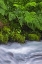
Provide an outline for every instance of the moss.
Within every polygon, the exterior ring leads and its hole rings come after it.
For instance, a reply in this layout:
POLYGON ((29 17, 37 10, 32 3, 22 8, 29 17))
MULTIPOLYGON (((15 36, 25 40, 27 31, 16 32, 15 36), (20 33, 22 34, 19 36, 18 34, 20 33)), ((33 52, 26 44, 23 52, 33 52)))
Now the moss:
POLYGON ((3 42, 4 44, 8 43, 9 38, 8 35, 9 34, 7 34, 3 36, 3 42))
POLYGON ((40 40, 40 36, 36 34, 28 34, 28 39, 33 41, 36 40, 34 41, 39 41, 40 40))
POLYGON ((8 34, 9 36, 10 32, 10 28, 6 26, 3 27, 3 32, 4 34, 8 34))
POLYGON ((3 35, 4 34, 0 33, 0 43, 6 44, 8 41, 8 35, 7 34, 3 35))
POLYGON ((3 35, 4 34, 0 33, 0 43, 4 42, 3 41, 3 35))
POLYGON ((20 34, 16 34, 15 38, 16 40, 17 41, 23 43, 25 42, 25 37, 24 36, 20 34))
POLYGON ((11 39, 14 41, 16 41, 20 43, 24 43, 25 41, 25 36, 21 35, 21 34, 16 32, 12 32, 11 35, 11 39))

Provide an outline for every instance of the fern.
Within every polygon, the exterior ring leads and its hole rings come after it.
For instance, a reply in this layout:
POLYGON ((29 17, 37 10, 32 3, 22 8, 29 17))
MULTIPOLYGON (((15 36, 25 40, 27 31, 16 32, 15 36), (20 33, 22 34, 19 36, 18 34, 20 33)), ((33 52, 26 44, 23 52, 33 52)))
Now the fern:
POLYGON ((5 10, 1 8, 0 9, 0 15, 1 13, 4 17, 5 11, 5 10))
POLYGON ((14 13, 13 12, 9 12, 9 20, 11 21, 15 19, 16 17, 14 13))
POLYGON ((5 4, 4 0, 0 0, 0 13, 3 15, 5 15, 5 11, 7 10, 7 6, 5 4))
POLYGON ((7 8, 4 2, 4 0, 0 0, 0 7, 6 10, 7 10, 7 8))
POLYGON ((34 6, 35 7, 37 5, 36 2, 30 2, 25 5, 27 6, 34 6))
MULTIPOLYGON (((32 0, 32 1, 28 1, 28 0, 26 0, 26 5, 24 5, 25 4, 25 0, 23 1, 16 0, 15 2, 14 0, 8 0, 6 1, 6 0, 0 0, 0 14, 3 15, 3 16, 6 15, 7 18, 8 20, 13 22, 14 19, 16 19, 20 25, 21 27, 25 22, 27 26, 29 26, 31 29, 35 30, 36 28, 40 30, 42 30, 42 15, 39 15, 38 17, 37 12, 35 12, 35 9, 36 9, 36 11, 38 10, 38 11, 42 12, 42 2, 36 3, 35 1, 32 0), (29 11, 28 11, 29 8, 29 11), (31 10, 34 9, 34 10, 31 10), (20 2, 18 3, 18 2, 20 2), (16 18, 18 18, 16 19, 16 18), (38 6, 37 6, 38 5, 38 6), (30 8, 31 8, 31 9, 30 8), (18 20, 17 19, 18 19, 18 20)), ((12 23, 13 24, 13 23, 12 23)))
POLYGON ((25 21, 27 25, 28 26, 32 29, 35 30, 36 28, 40 30, 42 30, 42 15, 39 15, 39 16, 34 12, 28 13, 30 12, 26 12, 25 15, 25 21))

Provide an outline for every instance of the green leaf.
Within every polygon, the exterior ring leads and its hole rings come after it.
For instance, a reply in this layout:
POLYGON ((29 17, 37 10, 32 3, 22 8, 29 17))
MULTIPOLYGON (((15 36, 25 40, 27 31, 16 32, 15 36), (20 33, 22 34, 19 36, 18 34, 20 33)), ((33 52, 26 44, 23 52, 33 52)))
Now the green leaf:
POLYGON ((7 10, 7 8, 4 2, 4 0, 0 0, 0 7, 4 8, 3 9, 7 10))
POLYGON ((30 14, 27 10, 27 12, 25 12, 25 20, 28 24, 29 23, 35 20, 35 12, 31 12, 30 14))
POLYGON ((5 14, 5 10, 1 8, 0 7, 0 12, 3 16, 5 14))
POLYGON ((30 6, 34 6, 35 7, 36 6, 36 2, 30 2, 29 4, 30 6))
POLYGON ((26 4, 25 7, 26 8, 32 6, 36 7, 37 3, 35 2, 30 2, 26 4))
POLYGON ((13 12, 9 12, 9 19, 10 21, 16 18, 15 14, 13 12))
POLYGON ((42 8, 42 2, 39 3, 40 8, 42 8))
POLYGON ((18 7, 20 6, 17 4, 13 4, 13 6, 18 7))

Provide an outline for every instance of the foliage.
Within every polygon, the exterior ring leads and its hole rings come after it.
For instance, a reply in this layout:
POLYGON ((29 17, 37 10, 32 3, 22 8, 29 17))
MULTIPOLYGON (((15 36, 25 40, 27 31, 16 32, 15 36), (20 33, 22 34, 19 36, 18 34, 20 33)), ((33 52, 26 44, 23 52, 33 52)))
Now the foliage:
POLYGON ((34 41, 34 40, 39 41, 40 40, 40 36, 36 34, 28 34, 28 39, 34 41))
POLYGON ((4 26, 3 29, 3 33, 6 34, 10 34, 10 28, 6 26, 4 26))
POLYGON ((9 37, 8 39, 8 34, 4 34, 6 35, 3 35, 3 43, 6 44, 8 43, 9 37))
POLYGON ((32 13, 26 12, 25 17, 26 22, 29 27, 34 30, 37 28, 38 29, 42 31, 42 17, 41 19, 42 15, 42 14, 37 15, 35 12, 30 12, 32 13))
POLYGON ((3 42, 3 36, 1 32, 0 33, 0 42, 3 42))
POLYGON ((12 41, 17 41, 21 43, 24 43, 25 41, 25 36, 24 36, 19 33, 22 32, 17 30, 17 32, 15 31, 11 32, 11 37, 12 41))
MULTIPOLYGON (((10 38, 13 39, 17 40, 17 41, 20 40, 19 42, 22 41, 23 42, 25 40, 25 37, 23 36, 24 35, 24 33, 22 34, 23 31, 22 31, 22 28, 25 28, 26 29, 26 26, 27 26, 29 29, 28 29, 28 34, 30 29, 30 30, 31 33, 31 29, 33 31, 33 33, 37 31, 41 34, 42 33, 42 0, 26 0, 26 1, 25 0, 0 0, 0 22, 2 22, 5 25, 1 28, 1 30, 0 30, 2 33, 0 35, 1 38, 0 38, 0 41, 3 41, 3 39, 4 37, 3 36, 5 36, 5 38, 4 41, 8 41, 10 38), (25 27, 23 27, 23 25, 26 25, 25 27), (11 36, 13 37, 11 38, 11 36), (6 34, 6 37, 5 34, 6 34), (14 33, 14 32, 16 32, 14 33), (19 36, 17 37, 17 36, 19 36), (21 38, 21 39, 20 39, 21 38), (22 39, 23 38, 23 39, 22 39), (2 39, 2 40, 1 39, 2 39)), ((25 29, 24 32, 26 33, 25 29)), ((37 37, 38 38, 38 37, 37 37)), ((35 40, 35 39, 34 40, 35 40)))
POLYGON ((1 31, 0 33, 0 43, 6 44, 8 41, 8 35, 7 34, 3 35, 1 31))

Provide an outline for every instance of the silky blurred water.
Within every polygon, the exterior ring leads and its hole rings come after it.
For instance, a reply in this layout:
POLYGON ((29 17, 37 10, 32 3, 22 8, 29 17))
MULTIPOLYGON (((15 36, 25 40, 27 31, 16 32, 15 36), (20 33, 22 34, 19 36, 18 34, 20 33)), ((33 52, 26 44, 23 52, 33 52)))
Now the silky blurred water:
POLYGON ((26 41, 25 44, 20 44, 15 42, 13 43, 9 43, 6 45, 0 45, 0 64, 42 64, 42 41, 39 42, 35 41, 26 41))

